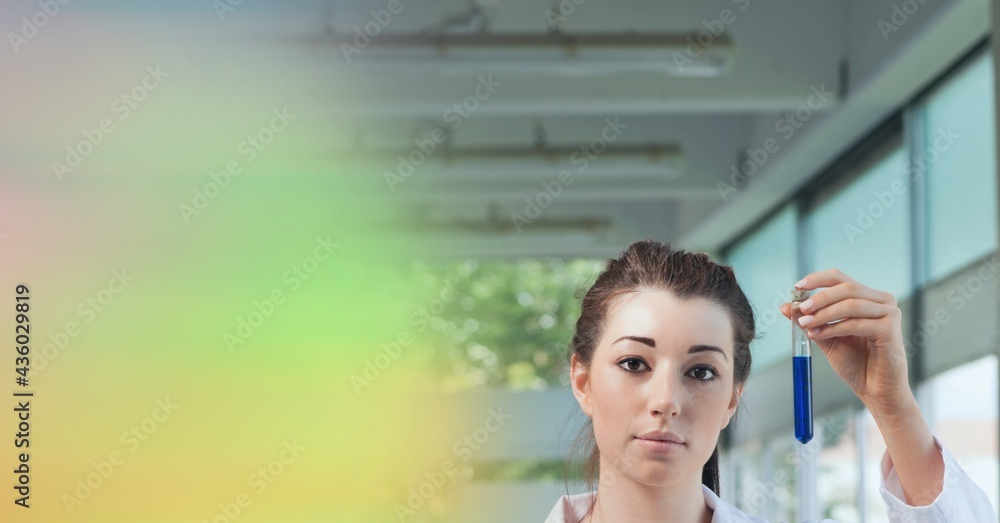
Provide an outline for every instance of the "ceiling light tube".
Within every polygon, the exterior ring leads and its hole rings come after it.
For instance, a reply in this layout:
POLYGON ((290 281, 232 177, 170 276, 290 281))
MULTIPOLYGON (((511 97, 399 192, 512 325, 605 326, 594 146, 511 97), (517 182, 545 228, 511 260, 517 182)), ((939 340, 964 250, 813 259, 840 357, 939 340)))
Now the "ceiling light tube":
POLYGON ((342 158, 349 158, 356 163, 379 163, 379 168, 403 173, 420 171, 422 178, 473 180, 477 178, 492 179, 499 177, 510 180, 531 180, 554 175, 566 170, 574 174, 588 172, 588 176, 597 174, 629 178, 673 179, 683 175, 685 160, 681 147, 669 144, 642 145, 616 144, 600 141, 586 145, 573 147, 508 147, 441 149, 425 152, 417 147, 407 150, 371 150, 338 154, 342 158))
POLYGON ((342 64, 432 74, 490 72, 498 74, 539 73, 572 75, 617 74, 625 72, 653 72, 682 76, 719 76, 727 73, 733 64, 734 47, 727 34, 712 35, 708 33, 560 33, 398 34, 378 34, 373 36, 333 32, 323 36, 313 43, 334 45, 342 64))

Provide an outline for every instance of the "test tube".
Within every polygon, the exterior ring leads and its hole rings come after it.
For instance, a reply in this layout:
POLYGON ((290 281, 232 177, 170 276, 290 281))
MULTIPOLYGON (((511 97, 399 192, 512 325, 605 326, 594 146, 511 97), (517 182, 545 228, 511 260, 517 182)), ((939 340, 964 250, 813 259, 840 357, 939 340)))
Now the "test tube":
POLYGON ((793 289, 791 301, 792 313, 793 371, 793 390, 795 438, 803 444, 808 443, 813 437, 813 420, 812 385, 810 341, 805 330, 799 325, 798 320, 803 314, 800 310, 800 303, 808 299, 809 291, 800 289, 793 289))

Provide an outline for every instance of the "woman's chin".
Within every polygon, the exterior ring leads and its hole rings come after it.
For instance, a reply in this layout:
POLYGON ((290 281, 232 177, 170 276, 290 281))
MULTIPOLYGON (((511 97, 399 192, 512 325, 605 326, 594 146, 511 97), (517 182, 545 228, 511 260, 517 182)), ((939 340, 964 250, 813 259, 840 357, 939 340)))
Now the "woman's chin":
POLYGON ((635 477, 636 480, 648 486, 655 487, 667 487, 676 485, 682 481, 682 475, 678 474, 676 467, 669 467, 661 463, 656 463, 637 467, 637 473, 635 477))

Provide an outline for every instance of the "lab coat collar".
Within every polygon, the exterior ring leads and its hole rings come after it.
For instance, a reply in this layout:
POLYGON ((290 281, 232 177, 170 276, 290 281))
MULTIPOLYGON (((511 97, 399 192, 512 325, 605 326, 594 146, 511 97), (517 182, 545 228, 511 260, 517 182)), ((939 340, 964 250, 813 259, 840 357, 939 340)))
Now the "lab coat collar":
MULTIPOLYGON (((596 496, 596 491, 562 496, 550 513, 544 523, 579 523, 590 508, 596 496)), ((720 498, 708 486, 702 485, 702 489, 706 506, 714 511, 711 523, 755 523, 761 521, 748 516, 720 498)))

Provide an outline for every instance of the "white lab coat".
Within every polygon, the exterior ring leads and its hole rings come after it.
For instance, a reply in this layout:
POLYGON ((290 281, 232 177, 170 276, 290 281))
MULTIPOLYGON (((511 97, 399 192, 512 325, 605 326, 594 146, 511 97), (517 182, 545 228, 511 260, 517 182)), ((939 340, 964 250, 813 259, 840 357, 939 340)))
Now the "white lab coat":
MULTIPOLYGON (((942 453, 945 468, 943 490, 931 505, 915 507, 906 504, 901 485, 888 453, 884 453, 881 464, 881 475, 879 489, 892 523, 997 523, 997 517, 985 493, 966 473, 951 454, 935 437, 935 443, 942 453)), ((596 492, 561 496, 544 523, 579 523, 591 505, 596 492)), ((714 511, 712 523, 768 523, 762 519, 747 515, 734 506, 720 499, 711 489, 703 484, 702 488, 706 505, 714 511)), ((820 523, 837 523, 832 520, 826 519, 820 523)))

